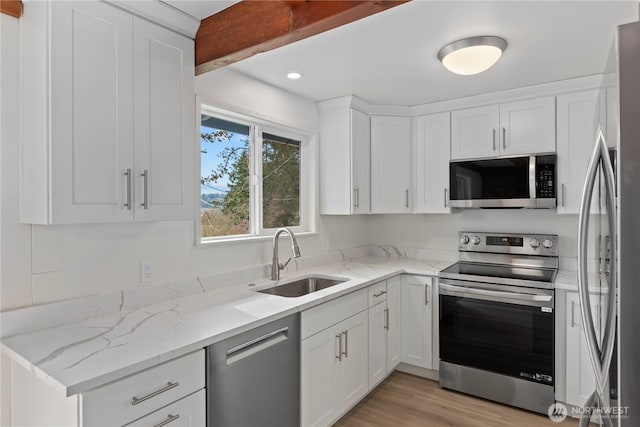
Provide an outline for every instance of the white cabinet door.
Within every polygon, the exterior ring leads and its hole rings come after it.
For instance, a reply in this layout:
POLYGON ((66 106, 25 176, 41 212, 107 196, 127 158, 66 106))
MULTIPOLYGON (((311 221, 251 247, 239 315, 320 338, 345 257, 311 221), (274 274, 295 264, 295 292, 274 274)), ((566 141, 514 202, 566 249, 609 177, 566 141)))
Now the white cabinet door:
MULTIPOLYGON (((36 185, 28 168, 42 154, 31 152, 37 139, 43 142, 50 138, 50 165, 36 174, 50 172, 50 217, 37 222, 65 223, 126 221, 133 218, 132 211, 126 209, 127 191, 125 172, 133 167, 133 127, 132 16, 103 2, 81 2, 51 2, 49 61, 50 71, 48 117, 32 117, 32 113, 47 112, 28 104, 39 101, 46 107, 48 101, 24 93, 23 124, 23 199, 41 197, 46 201, 47 195, 38 196, 46 187, 30 194, 26 193, 31 185, 36 185), (50 136, 45 129, 38 135, 38 128, 50 123, 50 136)), ((28 92, 35 89, 26 87, 35 84, 34 73, 46 73, 46 69, 32 70, 23 61, 23 70, 26 74, 24 85, 28 92)), ((30 55, 45 54, 33 50, 25 45, 30 55)), ((22 211, 30 221, 28 208, 22 211)), ((38 28, 39 33, 47 32, 46 28, 38 28)), ((28 5, 29 9, 41 5, 28 5)))
POLYGON ((402 302, 402 330, 403 362, 424 368, 431 369, 433 364, 432 357, 432 279, 428 277, 413 276, 403 275, 402 280, 401 294, 402 302))
POLYGON ((392 372, 400 362, 402 353, 401 342, 402 337, 401 332, 402 319, 401 314, 401 276, 397 276, 387 280, 387 344, 387 373, 392 372))
POLYGON ((370 213, 370 150, 371 146, 370 135, 370 119, 368 115, 346 105, 337 106, 333 105, 327 106, 323 103, 319 103, 320 112, 320 141, 319 145, 320 169, 320 213, 345 215, 365 213, 370 213))
MULTIPOLYGON (((597 118, 602 117, 600 101, 605 98, 601 96, 599 88, 570 94, 558 95, 557 100, 557 171, 559 179, 557 185, 558 197, 557 214, 575 214, 579 213, 582 192, 586 171, 595 141, 595 131, 598 125, 597 118)), ((595 196, 592 201, 592 211, 596 210, 598 201, 595 196)))
POLYGON ((342 359, 336 366, 336 387, 334 394, 338 413, 341 413, 359 401, 368 391, 368 312, 364 311, 345 320, 338 325, 342 336, 342 359))
POLYGON ((448 190, 449 186, 449 167, 451 140, 451 131, 450 112, 422 116, 417 118, 416 175, 416 212, 423 213, 450 213, 448 190))
MULTIPOLYGON (((567 292, 565 312, 566 316, 566 361, 565 384, 566 402, 570 404, 582 407, 590 395, 595 391, 596 387, 595 376, 588 353, 587 345, 580 313, 580 304, 578 292, 567 292)), ((592 301, 592 312, 598 313, 598 304, 592 301)))
POLYGON ((499 109, 498 105, 485 106, 462 110, 454 111, 451 114, 451 160, 482 158, 495 156, 499 154, 498 142, 499 114, 499 109))
POLYGON ((404 213, 410 211, 411 165, 411 119, 407 117, 379 116, 371 116, 371 213, 404 213))
POLYGON ((134 18, 134 52, 135 182, 136 220, 149 220, 186 219, 192 218, 195 175, 193 171, 195 148, 194 52, 193 41, 142 19, 134 18))
POLYGON ((370 163, 370 131, 370 117, 359 111, 351 109, 351 156, 352 178, 352 210, 353 214, 369 213, 371 209, 371 203, 370 196, 371 192, 370 163))
POLYGON ((386 302, 383 301, 368 309, 369 336, 368 354, 369 374, 369 390, 374 388, 380 381, 386 377, 387 371, 387 332, 386 328, 387 318, 387 309, 386 302))
POLYGON ((337 415, 336 405, 337 401, 334 397, 334 391, 336 387, 336 369, 338 362, 338 340, 342 339, 341 330, 336 327, 326 329, 302 341, 301 348, 301 426, 325 426, 330 424, 337 415))
POLYGON ((555 109, 555 97, 550 96, 500 104, 500 155, 527 155, 537 153, 554 153, 556 148, 555 127, 556 120, 555 109))

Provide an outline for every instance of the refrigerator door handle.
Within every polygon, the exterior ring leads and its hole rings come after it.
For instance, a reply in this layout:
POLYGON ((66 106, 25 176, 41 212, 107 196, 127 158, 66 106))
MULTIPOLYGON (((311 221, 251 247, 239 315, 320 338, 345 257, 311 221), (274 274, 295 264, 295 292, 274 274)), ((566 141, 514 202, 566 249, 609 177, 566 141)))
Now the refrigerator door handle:
MULTIPOLYGON (((596 392, 598 396, 593 396, 588 400, 600 406, 608 402, 607 391, 608 372, 613 350, 613 339, 615 335, 615 255, 615 238, 616 226, 614 173, 609 161, 608 151, 601 127, 598 127, 596 142, 588 167, 582 195, 579 219, 578 248, 578 287, 580 302, 580 308, 589 355, 594 369, 597 387, 596 392), (593 322, 587 275, 587 249, 590 207, 598 169, 599 163, 603 164, 607 196, 608 221, 612 238, 612 247, 611 256, 613 269, 611 273, 609 303, 604 338, 601 349, 598 343, 595 327, 593 322)), ((582 421, 587 417, 583 417, 582 421)))

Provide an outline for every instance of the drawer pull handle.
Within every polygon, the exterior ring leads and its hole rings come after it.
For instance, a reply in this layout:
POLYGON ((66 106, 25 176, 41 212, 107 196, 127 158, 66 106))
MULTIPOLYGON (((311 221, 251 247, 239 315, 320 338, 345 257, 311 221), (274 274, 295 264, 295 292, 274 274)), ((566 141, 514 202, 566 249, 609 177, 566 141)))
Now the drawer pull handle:
POLYGON ((387 291, 380 291, 372 295, 375 297, 379 297, 387 293, 385 292, 387 291))
POLYGON ((179 414, 173 415, 169 414, 167 418, 161 422, 153 426, 154 427, 161 427, 166 425, 180 418, 180 416, 179 414))
POLYGON ((130 403, 134 406, 154 397, 176 387, 180 385, 180 383, 176 381, 177 382, 169 382, 162 388, 155 391, 144 396, 139 398, 137 397, 133 397, 130 403))
POLYGON ((335 337, 338 341, 338 354, 336 357, 336 358, 338 361, 342 361, 342 341, 341 336, 342 338, 342 333, 340 334, 335 336, 335 337))

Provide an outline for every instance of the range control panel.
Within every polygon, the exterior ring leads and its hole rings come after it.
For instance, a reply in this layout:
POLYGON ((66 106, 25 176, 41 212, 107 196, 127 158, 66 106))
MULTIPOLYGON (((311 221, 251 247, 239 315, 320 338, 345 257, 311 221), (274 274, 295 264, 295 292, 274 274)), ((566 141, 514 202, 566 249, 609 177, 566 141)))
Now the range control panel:
POLYGON ((551 256, 558 257, 558 235, 526 234, 498 233, 474 232, 459 232, 459 251, 472 252, 497 253, 551 256))

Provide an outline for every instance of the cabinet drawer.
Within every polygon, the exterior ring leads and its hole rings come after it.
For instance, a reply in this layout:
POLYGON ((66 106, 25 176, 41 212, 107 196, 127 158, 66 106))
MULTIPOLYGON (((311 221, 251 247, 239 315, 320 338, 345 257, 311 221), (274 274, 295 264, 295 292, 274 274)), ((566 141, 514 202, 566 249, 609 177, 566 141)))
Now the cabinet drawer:
POLYGON ((372 285, 368 289, 368 298, 369 304, 368 302, 369 308, 381 302, 386 301, 387 295, 387 285, 386 281, 382 281, 372 285))
POLYGON ((143 371, 95 389, 82 393, 80 407, 84 426, 124 425, 200 389, 204 388, 205 382, 205 360, 204 349, 143 371))
POLYGON ((205 399, 206 395, 204 388, 202 390, 154 412, 138 420, 126 425, 126 427, 154 427, 158 426, 177 427, 203 427, 206 423, 206 403, 205 399))
POLYGON ((368 293, 368 289, 364 289, 341 297, 335 300, 302 312, 301 317, 301 338, 304 339, 341 321, 358 313, 367 309, 368 293))

